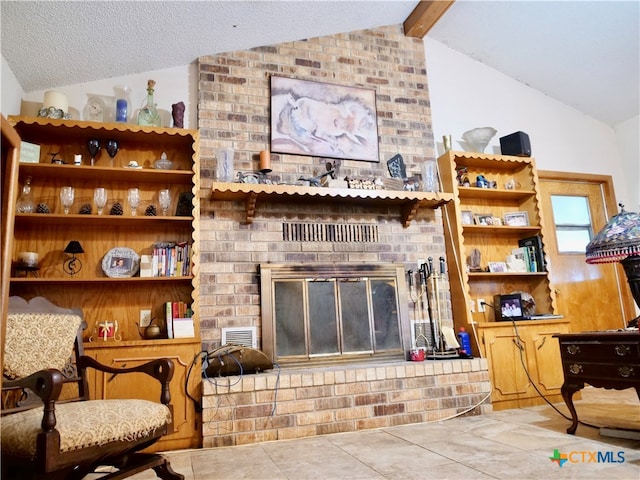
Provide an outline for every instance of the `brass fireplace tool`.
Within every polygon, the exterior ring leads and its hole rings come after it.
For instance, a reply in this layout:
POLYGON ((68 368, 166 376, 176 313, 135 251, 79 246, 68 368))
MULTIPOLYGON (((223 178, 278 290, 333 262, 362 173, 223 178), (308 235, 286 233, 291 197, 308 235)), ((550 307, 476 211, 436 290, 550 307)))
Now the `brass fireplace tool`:
POLYGON ((458 356, 457 348, 459 347, 451 327, 443 325, 442 318, 443 312, 441 294, 443 290, 442 284, 445 280, 445 257, 439 257, 439 272, 435 271, 432 257, 428 257, 428 262, 421 265, 419 271, 420 283, 414 287, 413 271, 409 271, 409 287, 411 299, 414 304, 417 330, 415 334, 415 342, 418 343, 419 338, 425 340, 427 345, 427 358, 434 359, 454 358, 458 356), (431 338, 427 338, 423 330, 425 320, 429 321, 431 338))

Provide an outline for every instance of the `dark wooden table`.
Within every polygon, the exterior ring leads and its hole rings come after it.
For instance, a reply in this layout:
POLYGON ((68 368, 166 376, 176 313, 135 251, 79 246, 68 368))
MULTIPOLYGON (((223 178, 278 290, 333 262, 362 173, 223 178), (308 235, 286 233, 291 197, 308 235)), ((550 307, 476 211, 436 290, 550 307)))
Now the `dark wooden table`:
POLYGON ((564 378, 564 382, 561 389, 562 396, 572 416, 572 424, 566 431, 570 434, 574 434, 578 424, 578 416, 572 401, 573 394, 583 388, 586 383, 595 387, 620 390, 634 387, 640 399, 640 333, 637 329, 632 331, 613 331, 558 334, 553 336, 559 339, 564 378))

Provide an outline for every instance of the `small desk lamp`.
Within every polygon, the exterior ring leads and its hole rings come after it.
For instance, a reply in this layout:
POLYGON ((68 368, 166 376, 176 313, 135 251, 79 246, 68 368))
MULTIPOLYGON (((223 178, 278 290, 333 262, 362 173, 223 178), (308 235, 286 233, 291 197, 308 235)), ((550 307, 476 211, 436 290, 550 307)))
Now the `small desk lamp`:
MULTIPOLYGON (((590 264, 620 262, 624 269, 630 289, 637 306, 640 307, 640 215, 633 212, 626 212, 623 205, 619 204, 621 210, 619 214, 612 217, 602 230, 590 241, 586 248, 586 262, 590 264)), ((629 321, 628 326, 637 326, 638 318, 629 321)))
POLYGON ((70 241, 63 252, 73 255, 65 260, 63 267, 64 271, 68 274, 73 276, 80 271, 82 267, 82 263, 76 256, 76 254, 85 253, 79 241, 70 241))

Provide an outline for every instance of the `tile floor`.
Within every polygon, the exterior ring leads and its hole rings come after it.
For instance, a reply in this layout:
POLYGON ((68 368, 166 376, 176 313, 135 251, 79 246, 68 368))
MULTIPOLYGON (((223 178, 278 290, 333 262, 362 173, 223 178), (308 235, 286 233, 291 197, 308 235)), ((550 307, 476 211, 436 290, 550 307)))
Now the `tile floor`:
MULTIPOLYGON (((428 424, 417 424, 352 433, 343 433, 302 439, 271 442, 252 445, 169 452, 173 469, 185 475, 186 480, 241 479, 279 480, 316 479, 388 479, 392 480, 431 479, 590 479, 640 479, 640 440, 613 438, 600 435, 599 429, 580 424, 575 436, 564 433, 570 423, 548 405, 495 412, 481 416, 455 418, 428 424), (556 450, 570 458, 562 467, 550 460, 556 450), (599 452, 605 461, 594 462, 599 452)), ((580 419, 617 417, 623 426, 640 430, 640 404, 633 389, 620 392, 587 388, 576 405, 580 419), (611 413, 591 415, 588 411, 593 406, 611 413)), ((130 478, 140 480, 156 478, 151 470, 130 478)), ((556 404, 557 408, 567 414, 565 404, 556 404)), ((609 426, 616 426, 615 418, 609 426)))

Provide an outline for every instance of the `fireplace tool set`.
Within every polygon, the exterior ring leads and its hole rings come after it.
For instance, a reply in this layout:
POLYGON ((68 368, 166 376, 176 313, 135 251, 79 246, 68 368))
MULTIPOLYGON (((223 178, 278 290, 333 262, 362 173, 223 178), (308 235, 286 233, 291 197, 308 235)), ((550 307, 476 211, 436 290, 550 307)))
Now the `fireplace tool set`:
POLYGON ((435 271, 432 257, 428 257, 428 262, 421 265, 418 272, 419 282, 415 281, 413 270, 408 270, 409 291, 411 299, 414 305, 414 316, 415 320, 414 335, 415 349, 421 344, 426 345, 428 359, 457 358, 459 345, 457 341, 452 327, 443 324, 442 319, 443 308, 441 298, 442 284, 445 280, 445 257, 439 257, 439 272, 435 271), (426 323, 429 323, 429 331, 425 332, 426 323))

